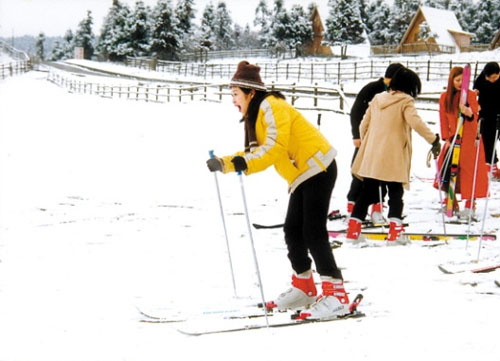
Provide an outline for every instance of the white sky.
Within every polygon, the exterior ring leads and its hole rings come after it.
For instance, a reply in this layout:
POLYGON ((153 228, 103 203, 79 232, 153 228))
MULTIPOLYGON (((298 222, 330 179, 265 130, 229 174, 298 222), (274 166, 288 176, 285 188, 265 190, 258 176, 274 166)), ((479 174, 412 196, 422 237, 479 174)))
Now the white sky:
MULTIPOLYGON (((99 34, 103 20, 112 4, 112 0, 0 0, 0 36, 6 37, 26 35, 37 35, 42 31, 48 36, 63 36, 68 29, 75 30, 81 20, 85 18, 88 10, 92 11, 94 22, 93 32, 99 34)), ((235 22, 243 26, 247 23, 252 24, 258 0, 225 0, 235 22)), ((196 15, 199 17, 209 0, 195 0, 196 15)), ((284 0, 287 6, 297 3, 307 6, 312 0, 284 0)), ((135 0, 121 0, 122 3, 126 3, 133 7, 135 6, 135 0)), ((147 5, 154 6, 158 0, 143 0, 147 5)), ((272 6, 272 0, 267 0, 268 6, 272 6)), ((178 1, 173 0, 173 5, 178 1)), ((215 5, 217 0, 212 0, 215 5)))

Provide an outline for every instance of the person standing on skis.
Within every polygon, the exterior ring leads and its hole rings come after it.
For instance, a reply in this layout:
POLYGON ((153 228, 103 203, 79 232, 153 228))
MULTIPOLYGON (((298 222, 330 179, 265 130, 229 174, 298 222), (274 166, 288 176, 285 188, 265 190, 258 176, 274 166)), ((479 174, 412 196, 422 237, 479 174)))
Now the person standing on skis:
MULTIPOLYGON (((473 199, 486 197, 488 186, 488 177, 482 138, 479 142, 479 153, 476 146, 476 137, 478 130, 478 103, 475 92, 469 89, 466 105, 460 104, 460 95, 462 83, 463 67, 453 67, 450 72, 446 91, 441 94, 439 105, 441 139, 445 142, 438 162, 439 169, 443 169, 443 163, 445 159, 451 159, 451 155, 447 156, 448 151, 454 151, 450 147, 457 131, 457 123, 460 112, 464 118, 460 149, 457 186, 454 191, 456 195, 460 192, 462 200, 466 199, 464 211, 458 213, 459 218, 466 220, 474 214, 475 206, 473 199), (474 191, 474 178, 476 179, 474 191)), ((447 194, 449 185, 451 160, 446 166, 441 175, 442 188, 447 194)), ((458 212, 458 203, 454 207, 458 212)), ((434 185, 438 187, 437 179, 434 185)), ((446 198, 444 204, 448 203, 446 198)))
POLYGON ((348 224, 347 241, 355 243, 361 241, 361 225, 365 217, 373 195, 381 184, 387 187, 389 198, 388 202, 389 208, 388 216, 390 223, 388 238, 388 244, 403 244, 408 243, 403 235, 404 229, 402 221, 404 187, 409 188, 409 181, 412 151, 412 143, 411 130, 414 130, 432 145, 432 152, 435 156, 439 155, 440 149, 439 135, 431 131, 417 113, 414 103, 414 99, 421 92, 421 83, 417 74, 406 68, 401 68, 394 75, 391 81, 389 92, 376 94, 366 111, 360 126, 361 145, 352 166, 352 173, 363 180, 363 186, 360 196, 356 202, 348 224))
POLYGON ((478 95, 478 101, 480 106, 479 117, 483 119, 481 123, 481 134, 484 142, 485 156, 488 167, 488 172, 492 168, 493 177, 497 180, 500 179, 500 171, 497 165, 498 160, 495 148, 497 140, 495 138, 497 117, 500 116, 500 65, 496 62, 488 62, 480 74, 475 81, 473 87, 478 95))
POLYGON ((271 166, 288 182, 290 195, 284 227, 284 235, 288 250, 288 255, 293 271, 291 288, 266 304, 267 308, 288 309, 310 308, 301 314, 301 318, 314 319, 333 317, 349 313, 349 299, 344 287, 342 274, 335 261, 329 241, 326 225, 330 199, 337 175, 337 168, 335 158, 337 153, 324 136, 292 106, 286 102, 284 96, 278 92, 268 92, 260 77, 260 68, 245 61, 238 63, 237 70, 229 84, 234 104, 242 114, 244 125, 244 150, 228 156, 212 158, 206 161, 210 171, 220 171, 224 173, 240 171, 247 175, 262 171, 271 166), (312 262, 311 255, 322 282, 322 295, 318 298, 311 267, 312 262))
MULTIPOLYGON (((357 95, 350 112, 351 130, 353 138, 353 143, 355 148, 351 164, 354 160, 359 149, 361 142, 359 128, 361 122, 370 102, 376 94, 387 91, 391 80, 396 71, 404 67, 401 63, 391 63, 386 69, 384 76, 375 81, 369 83, 364 86, 357 95)), ((383 216, 383 200, 387 192, 386 187, 382 187, 381 196, 378 191, 373 196, 371 214, 371 219, 374 224, 383 224, 386 222, 383 216)), ((362 188, 362 181, 358 178, 352 175, 352 182, 347 197, 347 212, 349 217, 362 188)))

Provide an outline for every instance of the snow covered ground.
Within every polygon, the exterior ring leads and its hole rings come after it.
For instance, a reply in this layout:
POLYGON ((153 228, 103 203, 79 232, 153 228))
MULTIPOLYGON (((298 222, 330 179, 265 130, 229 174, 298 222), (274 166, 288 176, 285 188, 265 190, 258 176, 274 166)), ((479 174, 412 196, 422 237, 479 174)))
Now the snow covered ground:
MULTIPOLYGON (((338 263, 342 268, 351 297, 361 291, 365 298, 360 307, 366 318, 280 329, 254 331, 198 337, 183 336, 175 330, 180 324, 141 324, 136 308, 168 307, 185 311, 259 302, 260 297, 243 210, 239 176, 218 174, 237 286, 234 296, 214 179, 204 165, 211 148, 220 156, 241 149, 243 138, 238 112, 228 100, 222 104, 199 102, 157 104, 105 99, 89 95, 70 94, 45 80, 46 73, 32 72, 0 81, 0 360, 297 360, 327 358, 358 360, 423 360, 498 360, 500 352, 498 337, 500 289, 494 283, 500 273, 446 275, 437 270, 440 263, 477 259, 479 242, 452 241, 444 245, 416 242, 407 247, 384 247, 381 241, 368 248, 342 247, 334 251, 338 263)), ((437 212, 439 196, 429 181, 435 170, 424 165, 429 145, 414 133, 413 183, 405 196, 405 214, 409 232, 442 232, 441 217, 437 212)), ((285 182, 271 169, 244 179, 251 222, 266 224, 282 223, 288 196, 285 182)), ((266 299, 271 299, 288 287, 291 274, 281 229, 253 231, 266 299)), ((349 165, 353 150, 348 116, 323 112, 321 129, 338 150, 339 175, 330 207, 344 211, 350 180, 349 165)), ((484 231, 498 234, 500 206, 500 183, 493 183, 484 231)), ((484 241, 479 258, 485 262, 500 263, 500 241, 484 241)), ((438 133, 437 112, 420 113, 438 133)), ((448 233, 466 232, 466 225, 447 225, 448 233)), ((330 230, 346 227, 341 221, 330 221, 330 230)), ((313 122, 318 115, 311 111, 304 114, 313 122)), ((481 216, 485 201, 478 201, 478 212, 481 216)), ((480 223, 473 226, 471 232, 480 232, 480 223)))

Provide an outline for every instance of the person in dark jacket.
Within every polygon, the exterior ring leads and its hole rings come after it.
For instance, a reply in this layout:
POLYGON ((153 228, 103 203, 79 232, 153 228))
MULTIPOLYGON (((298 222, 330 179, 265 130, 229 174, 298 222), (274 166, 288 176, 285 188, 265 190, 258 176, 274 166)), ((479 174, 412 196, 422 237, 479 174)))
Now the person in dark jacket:
MULTIPOLYGON (((350 117, 353 142, 355 148, 351 163, 353 162, 361 144, 361 140, 359 127, 368 106, 370 102, 376 94, 387 91, 391 80, 396 71, 405 67, 399 63, 391 63, 386 69, 384 76, 375 81, 366 84, 359 92, 351 109, 350 117)), ((385 223, 383 215, 383 200, 387 192, 386 187, 382 187, 382 194, 373 194, 371 216, 373 224, 380 224, 385 223)), ((363 182, 358 178, 353 176, 350 189, 347 195, 347 214, 351 215, 355 203, 361 192, 363 182)))
POLYGON ((495 139, 496 129, 496 122, 497 116, 500 116, 500 65, 496 62, 490 62, 485 65, 483 70, 475 81, 473 87, 478 95, 478 100, 480 107, 479 118, 482 118, 481 127, 481 133, 483 140, 485 152, 485 158, 488 165, 488 171, 492 167, 493 177, 500 180, 500 172, 497 166, 498 159, 495 149, 497 139, 495 139))

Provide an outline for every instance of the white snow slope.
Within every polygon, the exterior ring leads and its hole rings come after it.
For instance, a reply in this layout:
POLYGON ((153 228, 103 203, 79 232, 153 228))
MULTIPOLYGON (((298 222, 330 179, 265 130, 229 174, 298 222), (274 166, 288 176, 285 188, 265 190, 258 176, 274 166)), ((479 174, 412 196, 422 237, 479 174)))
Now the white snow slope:
MULTIPOLYGON (((70 94, 45 80, 47 74, 32 72, 0 81, 0 360, 6 360, 97 360, 336 360, 499 360, 500 350, 498 339, 500 289, 493 283, 500 278, 500 273, 444 275, 437 269, 438 264, 477 259, 479 242, 459 240, 431 247, 429 243, 415 242, 406 247, 385 247, 383 242, 373 242, 380 247, 356 248, 345 245, 334 251, 352 297, 361 290, 365 298, 360 307, 366 318, 277 329, 192 337, 176 332, 180 324, 152 324, 140 322, 137 309, 172 308, 187 312, 261 301, 243 209, 240 182, 237 175, 218 175, 237 285, 234 297, 214 178, 204 165, 211 148, 220 156, 241 149, 243 140, 239 114, 227 98, 222 104, 198 102, 159 104, 103 99, 90 95, 70 94)), ((440 198, 428 179, 433 177, 434 169, 424 165, 429 145, 414 133, 413 181, 411 190, 405 193, 405 213, 409 232, 442 232, 441 218, 437 211, 440 198)), ((288 198, 286 183, 271 169, 244 179, 250 219, 258 224, 282 223, 288 198)), ((291 273, 281 229, 253 231, 266 299, 271 299, 288 287, 291 273)), ((330 208, 344 210, 351 177, 349 167, 353 149, 348 116, 323 113, 321 129, 338 150, 339 173, 330 208)), ((497 233, 499 206, 499 183, 493 183, 484 231, 497 233)), ((499 241, 483 241, 480 257, 485 263, 499 263, 499 241)), ((438 133, 437 112, 420 113, 438 133)), ((447 226, 448 232, 466 232, 466 226, 447 226)), ((330 230, 346 227, 341 221, 330 221, 330 230)), ((478 214, 482 215, 485 200, 478 201, 478 214)), ((317 118, 315 112, 304 112, 312 122, 317 118)), ((471 232, 480 232, 480 223, 472 226, 471 232)))

